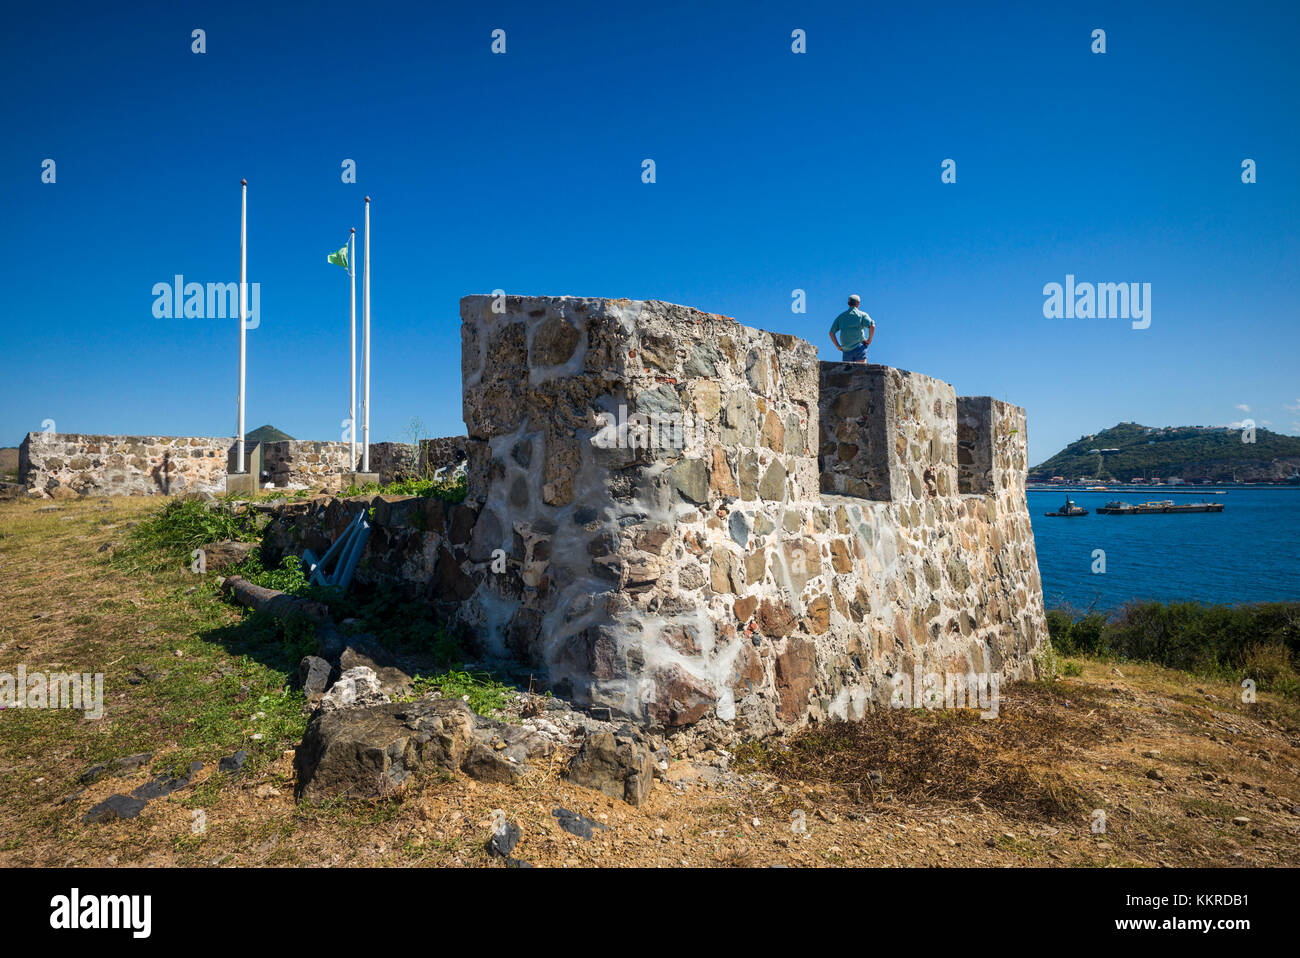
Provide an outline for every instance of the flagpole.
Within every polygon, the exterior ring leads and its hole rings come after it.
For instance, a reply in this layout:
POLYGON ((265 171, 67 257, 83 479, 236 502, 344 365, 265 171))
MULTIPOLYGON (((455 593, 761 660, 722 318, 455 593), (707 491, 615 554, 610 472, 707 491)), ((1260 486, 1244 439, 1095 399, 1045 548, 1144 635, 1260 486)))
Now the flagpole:
POLYGON ((246 329, 246 204, 247 182, 245 178, 241 183, 241 216, 239 310, 239 359, 237 433, 236 443, 237 451, 237 472, 241 474, 246 472, 244 439, 245 435, 246 329))
POLYGON ((349 256, 348 260, 351 292, 350 301, 350 401, 349 432, 350 448, 349 471, 355 471, 357 463, 356 455, 356 290, 354 265, 355 257, 355 228, 351 228, 349 240, 349 256))
POLYGON ((363 273, 363 347, 364 361, 363 428, 362 473, 369 473, 370 469, 370 330, 370 276, 369 209, 370 199, 367 195, 365 199, 365 223, 363 273))

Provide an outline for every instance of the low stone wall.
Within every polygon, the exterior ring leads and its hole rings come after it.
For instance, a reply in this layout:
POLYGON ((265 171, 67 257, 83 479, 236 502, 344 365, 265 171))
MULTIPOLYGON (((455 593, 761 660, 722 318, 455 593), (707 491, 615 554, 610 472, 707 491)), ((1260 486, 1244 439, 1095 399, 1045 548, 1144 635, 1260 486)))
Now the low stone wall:
MULTIPOLYGON (((382 500, 358 581, 393 582, 438 604, 497 657, 531 665, 560 694, 643 723, 671 728, 703 723, 756 735, 828 718, 855 718, 888 696, 899 673, 1031 675, 1034 652, 1047 633, 1025 492, 1024 410, 984 397, 959 399, 945 382, 888 367, 818 362, 811 344, 686 307, 622 300, 474 296, 462 299, 462 360, 470 494, 464 504, 382 500)), ((350 506, 290 504, 268 538, 282 551, 324 547, 344 526, 350 506)))
POLYGON ((307 548, 322 556, 361 510, 374 510, 370 517, 371 533, 353 580, 362 587, 383 584, 397 588, 408 599, 428 601, 449 619, 456 617, 460 603, 475 590, 477 582, 467 556, 471 535, 479 513, 472 503, 450 503, 431 497, 373 495, 343 499, 325 495, 305 500, 272 504, 272 521, 267 525, 263 539, 266 558, 277 565, 286 555, 300 555, 307 548))
MULTIPOLYGON (((315 488, 336 490, 341 488, 343 474, 356 469, 350 463, 350 445, 346 442, 325 442, 298 440, 282 440, 264 443, 264 467, 270 477, 269 481, 279 488, 315 488)), ((360 449, 358 445, 358 464, 360 460, 360 449)))
POLYGON ((452 467, 467 461, 468 436, 454 436, 422 440, 420 444, 420 458, 421 474, 427 475, 443 468, 452 467))
POLYGON ((147 437, 34 433, 27 434, 20 447, 19 476, 29 495, 59 497, 106 495, 178 494, 203 491, 217 493, 224 492, 228 455, 234 442, 228 437, 147 437))
MULTIPOLYGON (((196 437, 149 437, 29 433, 18 450, 19 480, 29 495, 46 496, 173 494, 202 491, 222 494, 226 488, 225 476, 234 466, 235 445, 232 439, 196 437)), ((349 443, 284 440, 262 443, 263 470, 276 488, 310 488, 337 492, 361 465, 360 445, 355 468, 349 466, 349 443)), ((419 454, 411 444, 390 442, 370 444, 370 466, 384 485, 466 460, 466 437, 443 437, 421 441, 419 454)))
POLYGON ((369 468, 371 472, 378 474, 380 483, 385 484, 401 479, 416 478, 420 474, 417 448, 413 444, 396 442, 383 442, 370 444, 369 468))

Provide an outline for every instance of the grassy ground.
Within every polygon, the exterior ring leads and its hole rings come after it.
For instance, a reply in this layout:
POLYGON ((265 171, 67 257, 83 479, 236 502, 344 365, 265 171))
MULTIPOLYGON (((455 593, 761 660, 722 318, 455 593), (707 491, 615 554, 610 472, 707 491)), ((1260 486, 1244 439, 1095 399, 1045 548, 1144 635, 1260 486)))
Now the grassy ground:
POLYGON ((429 776, 386 802, 307 806, 292 802, 292 752, 305 726, 300 697, 285 687, 302 651, 293 637, 220 601, 212 582, 176 560, 160 565, 122 553, 129 527, 160 506, 157 499, 88 500, 65 503, 0 503, 0 670, 104 672, 106 709, 98 721, 68 711, 8 709, 0 717, 0 865, 488 865, 483 846, 494 809, 502 809, 524 829, 516 855, 538 865, 1300 865, 1300 717, 1294 700, 1265 692, 1248 705, 1231 679, 1195 676, 1162 667, 1076 658, 1056 683, 1006 689, 998 720, 985 722, 968 712, 883 712, 856 727, 831 727, 738 750, 730 780, 716 781, 706 757, 674 764, 647 806, 637 809, 559 780, 564 754, 532 769, 516 787, 429 776), (193 761, 205 763, 190 787, 150 802, 137 819, 86 826, 80 819, 98 801, 193 761), (83 785, 78 780, 92 765, 137 752, 153 752, 149 768, 83 785), (550 811, 561 805, 610 826, 588 843, 560 830, 550 811), (239 749, 249 751, 248 768, 236 776, 216 771, 217 761, 239 749), (1105 813, 1105 832, 1093 832, 1098 810, 1105 813))

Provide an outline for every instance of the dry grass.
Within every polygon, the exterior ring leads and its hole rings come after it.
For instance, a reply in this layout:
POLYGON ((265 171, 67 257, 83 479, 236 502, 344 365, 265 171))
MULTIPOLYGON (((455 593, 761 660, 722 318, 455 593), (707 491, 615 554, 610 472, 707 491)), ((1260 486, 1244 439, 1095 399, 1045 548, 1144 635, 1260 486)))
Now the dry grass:
POLYGON ((992 808, 1028 820, 1058 820, 1092 807, 1085 792, 1052 768, 1073 748, 1100 740, 1105 728, 1096 714, 1082 715, 1078 702, 1069 705, 1059 688, 1022 684, 1006 691, 996 719, 985 719, 973 709, 941 711, 876 709, 862 722, 837 723, 809 730, 786 745, 759 749, 752 763, 784 781, 842 785, 848 799, 870 806, 886 802, 959 804, 992 808))

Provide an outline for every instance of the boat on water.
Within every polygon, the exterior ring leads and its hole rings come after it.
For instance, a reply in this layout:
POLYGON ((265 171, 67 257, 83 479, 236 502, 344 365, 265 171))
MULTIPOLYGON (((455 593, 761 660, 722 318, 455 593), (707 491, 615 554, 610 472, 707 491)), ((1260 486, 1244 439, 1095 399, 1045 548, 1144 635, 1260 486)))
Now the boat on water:
POLYGON ((1224 512, 1224 504, 1206 502, 1177 504, 1172 500, 1154 500, 1137 504, 1120 501, 1112 501, 1097 509, 1098 514, 1117 515, 1148 514, 1197 513, 1224 512))
POLYGON ((1046 517, 1072 517, 1085 516, 1089 514, 1089 510, 1078 506, 1074 504, 1073 500, 1067 497, 1064 505, 1058 511, 1045 513, 1046 517))

